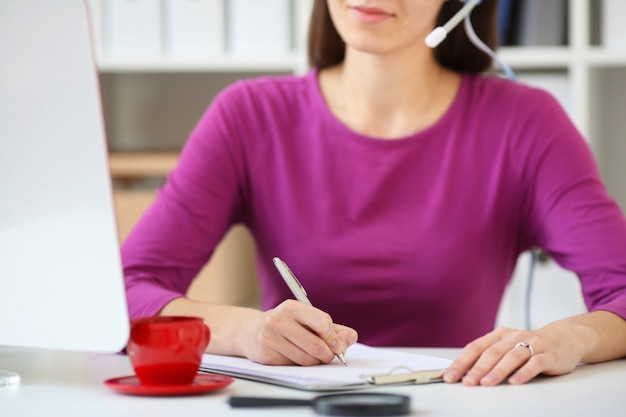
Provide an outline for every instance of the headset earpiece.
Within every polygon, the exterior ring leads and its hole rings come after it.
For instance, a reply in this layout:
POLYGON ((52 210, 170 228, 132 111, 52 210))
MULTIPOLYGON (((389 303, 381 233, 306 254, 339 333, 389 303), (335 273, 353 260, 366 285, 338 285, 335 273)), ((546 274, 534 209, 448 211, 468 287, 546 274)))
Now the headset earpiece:
POLYGON ((474 7, 483 1, 481 0, 459 0, 466 4, 451 18, 442 26, 435 28, 425 39, 425 43, 431 48, 435 48, 446 38, 448 33, 458 25, 466 16, 470 14, 474 7))

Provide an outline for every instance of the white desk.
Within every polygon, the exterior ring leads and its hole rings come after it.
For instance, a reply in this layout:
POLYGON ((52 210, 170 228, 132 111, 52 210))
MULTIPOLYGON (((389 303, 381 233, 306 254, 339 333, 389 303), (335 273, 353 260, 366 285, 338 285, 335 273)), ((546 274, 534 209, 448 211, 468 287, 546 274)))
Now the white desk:
MULTIPOLYGON (((0 388, 0 416, 58 416, 69 417, 126 416, 157 417, 162 416, 207 417, 214 416, 267 417, 315 415, 311 408, 232 409, 225 402, 230 395, 256 395, 298 397, 315 396, 311 393, 241 380, 237 380, 224 390, 196 396, 170 397, 141 397, 119 394, 103 386, 103 381, 109 378, 133 374, 127 356, 115 355, 49 351, 0 347, 0 368, 21 374, 21 385, 15 389, 0 388)), ((626 359, 602 364, 580 366, 573 374, 557 377, 543 377, 523 386, 469 387, 439 383, 435 384, 376 389, 380 391, 403 393, 412 396, 412 416, 524 416, 573 416, 593 417, 626 415, 626 359)), ((452 358, 459 350, 445 349, 410 349, 419 353, 452 358)))

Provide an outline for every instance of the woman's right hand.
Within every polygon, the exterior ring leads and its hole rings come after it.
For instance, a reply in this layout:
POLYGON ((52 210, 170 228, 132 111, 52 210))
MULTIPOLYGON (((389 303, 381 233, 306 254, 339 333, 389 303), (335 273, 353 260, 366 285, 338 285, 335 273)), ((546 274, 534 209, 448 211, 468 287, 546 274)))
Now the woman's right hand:
POLYGON ((295 300, 286 300, 275 308, 252 316, 242 323, 237 336, 243 354, 252 361, 269 365, 299 365, 308 366, 331 362, 337 353, 343 353, 351 345, 357 341, 357 333, 354 329, 333 323, 331 316, 319 309, 295 300))

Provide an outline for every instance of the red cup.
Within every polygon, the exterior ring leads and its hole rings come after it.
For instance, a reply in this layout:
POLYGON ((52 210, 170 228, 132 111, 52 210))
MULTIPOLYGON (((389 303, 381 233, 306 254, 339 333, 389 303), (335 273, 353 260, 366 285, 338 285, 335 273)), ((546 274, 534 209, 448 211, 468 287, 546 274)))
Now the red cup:
POLYGON ((210 331, 201 318, 184 316, 155 316, 131 320, 131 326, 129 342, 127 346, 127 352, 134 370, 142 385, 183 385, 192 383, 198 371, 201 361, 202 355, 210 340, 210 331))

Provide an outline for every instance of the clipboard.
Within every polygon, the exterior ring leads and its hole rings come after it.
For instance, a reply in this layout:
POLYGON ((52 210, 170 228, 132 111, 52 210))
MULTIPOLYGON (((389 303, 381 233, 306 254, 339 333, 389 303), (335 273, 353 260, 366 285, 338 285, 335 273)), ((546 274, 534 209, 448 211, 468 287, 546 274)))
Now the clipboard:
POLYGON ((306 391, 327 392, 360 390, 393 385, 423 384, 441 382, 445 369, 451 364, 452 360, 436 357, 409 353, 391 349, 376 348, 357 343, 349 348, 346 353, 347 367, 336 359, 328 364, 309 367, 297 366, 274 366, 262 365, 243 358, 207 354, 203 355, 200 371, 223 374, 239 378, 306 391))

